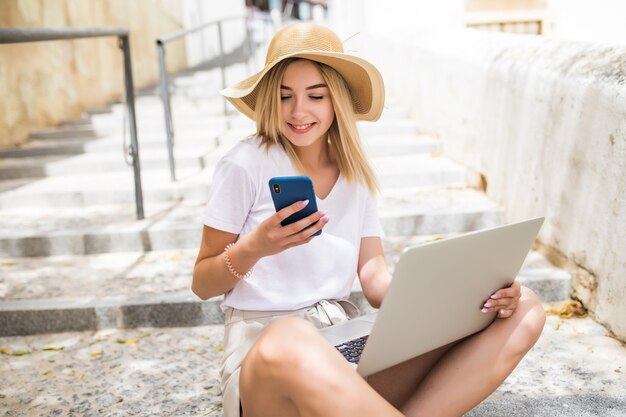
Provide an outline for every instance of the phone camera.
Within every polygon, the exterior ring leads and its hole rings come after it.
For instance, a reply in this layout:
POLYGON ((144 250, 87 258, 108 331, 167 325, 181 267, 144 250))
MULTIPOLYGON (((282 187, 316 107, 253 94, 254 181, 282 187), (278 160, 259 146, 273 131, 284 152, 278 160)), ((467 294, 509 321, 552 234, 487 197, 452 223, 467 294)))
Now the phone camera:
POLYGON ((281 189, 279 184, 273 184, 273 189, 276 194, 280 194, 281 193, 281 189))

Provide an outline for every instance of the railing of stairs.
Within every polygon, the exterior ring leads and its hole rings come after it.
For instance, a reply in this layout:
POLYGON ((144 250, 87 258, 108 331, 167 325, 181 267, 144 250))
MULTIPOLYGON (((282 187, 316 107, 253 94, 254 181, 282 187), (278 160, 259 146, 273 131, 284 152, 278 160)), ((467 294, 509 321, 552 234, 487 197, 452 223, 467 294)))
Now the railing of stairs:
POLYGON ((133 79, 132 74, 131 58, 129 36, 129 29, 122 27, 89 27, 86 28, 0 28, 0 44, 27 43, 31 42, 80 39, 84 38, 107 37, 116 36, 123 54, 124 62, 125 97, 128 112, 129 126, 131 141, 128 153, 131 158, 134 176, 136 211, 137 220, 144 219, 143 198, 140 170, 139 152, 137 134, 133 79))
MULTIPOLYGON (((229 21, 242 19, 244 23, 246 36, 244 42, 247 47, 248 59, 253 52, 251 33, 248 23, 248 15, 244 14, 227 17, 217 20, 207 22, 189 29, 177 31, 157 38, 156 43, 160 72, 160 91, 163 104, 168 155, 171 181, 176 181, 174 150, 174 139, 175 135, 171 111, 171 104, 169 86, 169 76, 167 70, 165 58, 166 54, 165 49, 166 44, 170 42, 200 31, 212 26, 217 25, 218 42, 219 52, 219 65, 221 73, 221 80, 222 88, 226 88, 225 61, 223 31, 223 23, 229 21)), ((227 116, 228 109, 226 99, 223 102, 223 115, 227 116)))

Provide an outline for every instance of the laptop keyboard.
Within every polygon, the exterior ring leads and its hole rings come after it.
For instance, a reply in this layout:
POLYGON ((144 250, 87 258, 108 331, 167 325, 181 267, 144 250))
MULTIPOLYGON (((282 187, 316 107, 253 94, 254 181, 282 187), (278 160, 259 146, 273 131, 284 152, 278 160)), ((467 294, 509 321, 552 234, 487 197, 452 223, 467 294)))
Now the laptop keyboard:
POLYGON ((353 363, 358 363, 362 352, 365 346, 368 336, 364 336, 341 344, 334 347, 350 362, 353 363))

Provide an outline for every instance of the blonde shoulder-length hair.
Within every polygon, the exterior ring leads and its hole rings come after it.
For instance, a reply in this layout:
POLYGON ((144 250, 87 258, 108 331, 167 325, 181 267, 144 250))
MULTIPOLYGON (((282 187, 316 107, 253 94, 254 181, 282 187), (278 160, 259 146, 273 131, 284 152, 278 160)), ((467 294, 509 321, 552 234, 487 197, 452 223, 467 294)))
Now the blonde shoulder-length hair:
MULTIPOLYGON (((334 119, 328 131, 328 141, 330 145, 331 157, 335 159, 341 173, 348 182, 357 182, 367 187, 371 194, 376 194, 379 188, 377 180, 363 150, 356 124, 350 92, 345 81, 341 75, 330 66, 313 61, 309 61, 317 67, 330 93, 335 115, 334 119)), ((262 79, 257 87, 256 114, 257 135, 261 137, 261 145, 265 145, 267 150, 271 145, 279 145, 284 148, 296 169, 302 172, 303 168, 291 143, 281 133, 279 128, 282 122, 280 85, 286 68, 293 62, 303 58, 291 58, 283 61, 271 69, 262 79)))

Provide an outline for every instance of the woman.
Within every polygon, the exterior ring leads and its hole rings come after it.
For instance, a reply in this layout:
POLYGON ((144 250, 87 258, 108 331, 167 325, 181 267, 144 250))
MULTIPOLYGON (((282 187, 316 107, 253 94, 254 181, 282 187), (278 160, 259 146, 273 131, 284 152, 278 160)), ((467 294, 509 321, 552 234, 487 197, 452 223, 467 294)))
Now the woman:
MULTIPOLYGON (((538 339, 546 316, 534 293, 516 283, 495 293, 483 307, 483 312, 498 312, 499 319, 480 333, 435 350, 363 379, 353 370, 345 359, 319 335, 318 328, 352 318, 359 313, 346 299, 357 274, 367 301, 374 307, 380 306, 391 279, 385 260, 375 200, 377 182, 362 150, 355 120, 378 120, 383 108, 384 88, 380 73, 368 62, 344 53, 340 40, 328 29, 308 23, 292 25, 278 32, 270 43, 264 70, 222 92, 238 109, 257 122, 257 134, 239 143, 217 164, 210 197, 203 214, 203 236, 193 276, 192 290, 202 299, 224 294, 225 331, 222 387, 225 416, 458 416, 469 410, 496 389, 538 339), (281 221, 305 207, 308 202, 297 202, 275 213, 268 185, 270 177, 305 174, 313 180, 319 211, 291 225, 281 227, 281 221)), ((440 294, 442 307, 445 313, 445 294, 440 294)))

